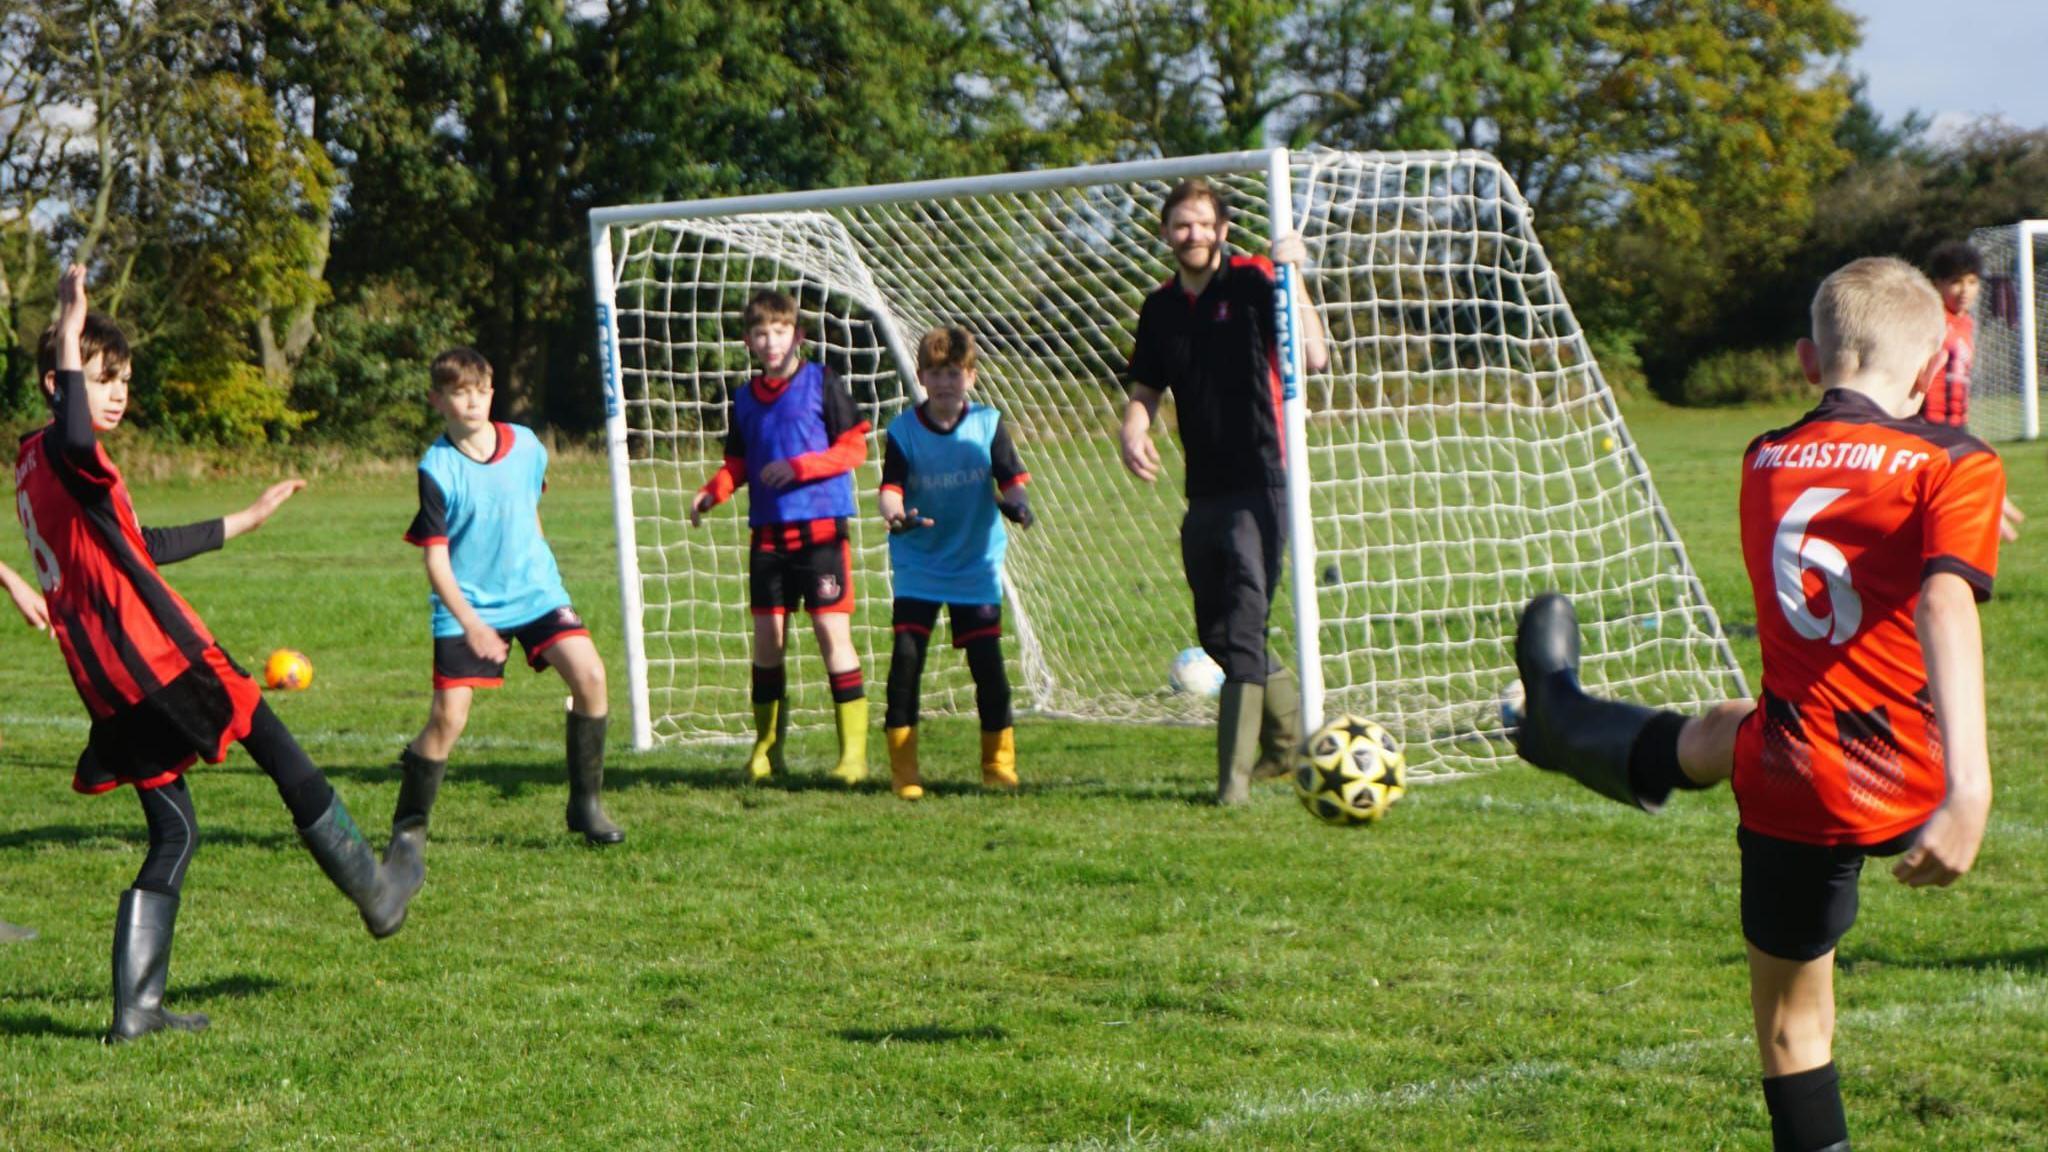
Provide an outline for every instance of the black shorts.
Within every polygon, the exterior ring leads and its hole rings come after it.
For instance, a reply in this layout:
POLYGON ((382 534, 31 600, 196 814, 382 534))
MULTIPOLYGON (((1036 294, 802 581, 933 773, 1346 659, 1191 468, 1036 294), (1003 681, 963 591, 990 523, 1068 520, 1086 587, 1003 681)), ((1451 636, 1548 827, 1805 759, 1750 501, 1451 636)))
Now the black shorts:
POLYGON ((832 542, 809 545, 789 551, 752 548, 749 561, 750 607, 754 616, 781 615, 804 608, 814 615, 826 613, 853 613, 855 604, 851 571, 850 544, 844 538, 832 542))
POLYGON ((1263 684, 1267 676, 1267 620, 1277 588, 1286 542, 1285 489, 1265 488, 1191 500, 1181 528, 1182 560, 1192 596, 1199 644, 1222 669, 1227 681, 1263 684))
MULTIPOLYGON (((436 690, 457 687, 496 687, 502 685, 504 662, 484 660, 471 650, 463 636, 435 637, 433 686, 436 690)), ((542 657, 549 648, 568 637, 590 635, 584 623, 573 607, 565 606, 510 630, 500 629, 497 633, 509 643, 516 640, 524 650, 528 665, 538 673, 546 667, 542 657)))
POLYGON ((1812 961, 1831 952, 1854 923, 1859 907, 1858 881, 1866 858, 1898 855, 1916 843, 1922 829, 1915 828, 1879 845, 1809 845, 1768 836, 1745 829, 1737 829, 1741 858, 1741 920, 1744 937, 1760 951, 1778 958, 1798 962, 1812 961))
POLYGON ((168 784, 198 761, 221 762, 229 744, 243 738, 263 697, 252 679, 225 651, 215 646, 182 674, 151 695, 91 724, 87 746, 76 763, 72 788, 83 794, 101 794, 127 783, 146 790, 168 784))
MULTIPOLYGON (((966 604, 949 604, 952 644, 953 648, 964 648, 975 640, 986 638, 1001 638, 1001 604, 970 605, 966 604)), ((937 601, 898 597, 892 604, 892 633, 915 632, 928 637, 935 626, 941 606, 937 601)))

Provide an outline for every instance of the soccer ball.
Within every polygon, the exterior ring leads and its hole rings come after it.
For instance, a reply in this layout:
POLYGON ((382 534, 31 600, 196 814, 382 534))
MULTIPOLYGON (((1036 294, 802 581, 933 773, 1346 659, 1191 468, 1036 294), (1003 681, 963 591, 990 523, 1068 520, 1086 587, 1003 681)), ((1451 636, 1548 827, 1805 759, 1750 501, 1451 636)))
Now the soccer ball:
POLYGON ((1346 715, 1327 723, 1308 740, 1294 775, 1297 792, 1304 806, 1317 818, 1331 824, 1353 825, 1377 822, 1406 792, 1406 765, 1401 747, 1391 734, 1374 722, 1346 715))
POLYGON ((1169 682, 1174 692, 1213 698, 1219 694, 1224 681, 1224 673, 1218 664, 1200 647, 1189 647, 1176 654, 1169 671, 1169 682))
POLYGON ((313 667, 308 657, 299 651, 288 649, 279 649, 270 654, 264 668, 264 684, 270 689, 299 690, 311 685, 313 678, 313 667))

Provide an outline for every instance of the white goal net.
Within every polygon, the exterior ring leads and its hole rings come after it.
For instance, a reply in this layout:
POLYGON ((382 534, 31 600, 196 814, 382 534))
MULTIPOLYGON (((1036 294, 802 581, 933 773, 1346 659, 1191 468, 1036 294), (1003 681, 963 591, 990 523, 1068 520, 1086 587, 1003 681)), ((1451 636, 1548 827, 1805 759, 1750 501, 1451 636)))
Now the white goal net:
MULTIPOLYGON (((1257 254, 1269 245, 1269 153, 1259 152, 927 183, 598 210, 591 215, 637 743, 743 735, 751 724, 744 493, 692 531, 687 506, 720 461, 729 396, 751 376, 738 315, 752 292, 775 287, 798 298, 808 353, 841 373, 876 434, 857 478, 855 634, 873 687, 885 677, 890 635, 886 536, 873 512, 883 429, 915 400, 911 350, 928 326, 962 324, 983 344, 977 398, 1006 414, 1029 472, 1037 527, 1011 531, 1006 616, 1020 711, 1131 723, 1206 720, 1211 702, 1169 691, 1170 659, 1195 639, 1176 535, 1183 510, 1181 453, 1170 433, 1158 436, 1166 474, 1149 486, 1121 468, 1116 435, 1126 397, 1122 378, 1140 301, 1170 273, 1157 211, 1174 182, 1199 174, 1223 187, 1235 215, 1233 246, 1257 254)), ((1311 256, 1304 280, 1330 338, 1331 370, 1304 380, 1314 599, 1307 616, 1320 646, 1325 712, 1369 715, 1399 734, 1419 775, 1479 770, 1510 758, 1498 705, 1514 675, 1511 637, 1520 606, 1552 587, 1579 598, 1589 683, 1648 702, 1690 707, 1745 693, 1742 677, 1533 229, 1529 207, 1496 162, 1482 153, 1366 154, 1295 152, 1277 169, 1311 256)), ((824 677, 804 626, 793 621, 790 686, 799 721, 828 715, 824 677)), ((973 709, 963 663, 936 644, 926 676, 926 711, 973 709)), ((1276 649, 1293 661, 1288 594, 1274 611, 1276 649)))
POLYGON ((2048 221, 2030 221, 1975 230, 1970 240, 1983 259, 1982 285, 1974 317, 1976 326, 1969 409, 1969 430, 1991 442, 2039 437, 2038 383, 2048 350, 2039 339, 2042 318, 2048 315, 2048 287, 2041 282, 2042 261, 2048 258, 2048 221))

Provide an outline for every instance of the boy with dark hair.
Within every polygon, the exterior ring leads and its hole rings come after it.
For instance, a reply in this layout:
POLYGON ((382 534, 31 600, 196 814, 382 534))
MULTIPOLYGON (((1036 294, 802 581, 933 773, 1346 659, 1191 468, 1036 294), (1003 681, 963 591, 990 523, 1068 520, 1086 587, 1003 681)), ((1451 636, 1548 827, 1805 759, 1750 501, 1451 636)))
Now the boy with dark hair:
MULTIPOLYGON (((47 606, 42 596, 7 565, 0 563, 0 587, 4 587, 26 623, 42 632, 48 629, 47 606)), ((35 939, 37 934, 33 929, 0 920, 0 942, 21 942, 35 939)))
POLYGON ((999 516, 1028 529, 1034 523, 1025 488, 1028 478, 1000 412, 968 401, 977 379, 978 350, 970 333, 958 327, 940 327, 926 332, 917 350, 918 377, 927 400, 893 420, 887 432, 879 510, 890 531, 890 555, 894 583, 893 640, 885 725, 894 794, 907 801, 923 796, 917 746, 920 683, 930 637, 943 602, 950 612, 953 646, 964 650, 974 682, 981 729, 982 786, 1007 790, 1018 787, 1009 685, 1001 654, 1002 572, 1008 537, 999 516))
POLYGON ((1926 274, 1940 295, 1945 309, 1945 330, 1942 348, 1948 353, 1947 367, 1939 380, 1929 388, 1921 412, 1929 422, 1959 428, 1967 426, 1975 331, 1973 313, 1981 287, 1982 257, 1967 241, 1949 241, 1936 246, 1927 257, 1926 274))
MULTIPOLYGON (((1267 649, 1267 623, 1286 547, 1286 473, 1274 262, 1299 267, 1307 252, 1298 234, 1276 239, 1271 258, 1227 254, 1230 215, 1217 188, 1198 178, 1172 188, 1161 209, 1161 237, 1174 257, 1175 275, 1144 299, 1128 366, 1129 398, 1121 431, 1122 462, 1133 475, 1149 483, 1157 477, 1160 459, 1149 435, 1166 392, 1176 395, 1178 430, 1186 457, 1188 511, 1181 528, 1181 552, 1201 647, 1224 671, 1217 730, 1218 804, 1245 804, 1251 779, 1290 771, 1299 722, 1299 682, 1267 649)), ((1294 285, 1306 371, 1322 372, 1329 362, 1322 327, 1297 274, 1294 285)))
POLYGON ((751 486, 748 513, 750 606, 753 620, 752 689, 757 735, 746 765, 746 779, 755 783, 783 770, 787 722, 784 657, 787 615, 801 607, 808 609, 830 680, 840 753, 831 776, 849 786, 866 779, 868 709, 859 657, 850 633, 855 603, 847 522, 856 511, 851 474, 865 459, 869 423, 860 417, 848 389, 829 368, 803 360, 796 301, 781 292, 763 291, 751 298, 743 314, 744 342, 762 371, 731 398, 723 464, 692 501, 691 525, 745 484, 751 486))
POLYGON ((1743 550, 1755 596, 1764 679, 1760 701, 1727 701, 1698 718, 1587 696, 1578 684, 1579 635, 1570 601, 1547 593, 1524 609, 1516 656, 1528 703, 1516 739, 1522 758, 1624 803, 1655 812, 1674 790, 1703 788, 1730 778, 1740 810, 1741 920, 1748 947, 1752 1007, 1776 1152, 1846 1152, 1850 1145, 1832 1049, 1834 948, 1857 917, 1857 880, 1866 857, 1902 855, 1892 873, 1908 886, 1947 885, 1969 870, 1981 844, 1991 800, 1978 602, 1991 597, 2005 475, 1995 452, 1962 431, 1917 418, 1923 394, 1941 380, 1945 364, 1940 298, 1926 279, 1902 260, 1861 259, 1827 277, 1813 303, 1813 336, 1797 348, 1806 374, 1829 390, 1799 423, 1758 436, 1744 455, 1740 503, 1743 550))
POLYGON ((124 479, 96 438, 117 428, 125 412, 130 365, 126 337, 112 321, 88 312, 84 267, 73 265, 59 283, 60 318, 44 335, 38 362, 54 421, 24 437, 15 472, 17 508, 57 638, 93 725, 72 786, 91 795, 134 784, 149 827, 149 849, 135 883, 120 899, 113 949, 114 1018, 106 1039, 119 1042, 168 1027, 194 1031, 207 1025, 205 1016, 169 1014, 162 1006, 181 883, 198 838, 185 772, 196 759, 218 764, 237 741, 274 782, 306 846, 332 881, 355 902, 370 933, 380 938, 398 931, 424 876, 416 862, 378 861, 339 797, 262 699, 256 684, 219 646, 196 613, 163 581, 158 567, 213 549, 260 526, 305 482, 293 479, 273 486, 248 508, 219 519, 164 530, 140 527, 124 479))
POLYGON ((511 639, 518 639, 534 672, 553 667, 573 694, 566 720, 567 828, 595 846, 621 843, 625 836, 600 803, 608 713, 607 679, 603 662, 568 595, 540 522, 539 502, 545 490, 548 452, 529 428, 492 421, 493 374, 489 362, 472 348, 460 347, 440 353, 431 366, 430 404, 444 419, 444 433, 425 451, 417 470, 419 508, 404 538, 421 549, 429 583, 433 645, 433 693, 427 725, 400 755, 403 782, 394 813, 390 855, 418 859, 425 849, 429 817, 454 747, 465 729, 475 689, 501 686, 511 639))

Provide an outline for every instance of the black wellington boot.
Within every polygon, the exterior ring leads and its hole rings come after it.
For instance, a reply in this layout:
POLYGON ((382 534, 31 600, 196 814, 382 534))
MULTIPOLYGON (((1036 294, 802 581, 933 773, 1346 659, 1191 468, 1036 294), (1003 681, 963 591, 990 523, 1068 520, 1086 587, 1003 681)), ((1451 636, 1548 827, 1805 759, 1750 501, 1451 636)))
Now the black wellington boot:
POLYGON ((408 747, 401 753, 399 764, 402 774, 401 790, 394 809, 391 839, 385 852, 385 861, 410 869, 413 860, 422 861, 428 834, 429 816, 446 773, 447 760, 429 760, 408 747))
POLYGON ((1575 610, 1565 596, 1546 592, 1530 601, 1521 615, 1516 641, 1516 659, 1526 698, 1524 716, 1514 737, 1520 757, 1542 770, 1565 773, 1595 792, 1647 812, 1657 812, 1667 797, 1638 795, 1630 781, 1629 763, 1633 744, 1657 711, 1643 706, 1588 696, 1579 685, 1580 637, 1575 610))
POLYGON ((405 922, 408 905, 423 883, 425 869, 417 856, 393 855, 380 863, 337 793, 328 808, 312 826, 299 830, 302 841, 333 883, 356 904, 370 934, 379 939, 395 934, 405 922))
POLYGON ((148 890, 132 888, 123 892, 117 913, 112 958, 114 1013, 105 1041, 111 1045, 165 1029, 196 1031, 207 1029, 210 1020, 203 1014, 175 1014, 162 1009, 179 898, 148 890))
POLYGON ((1251 776, 1256 780, 1292 777, 1301 743, 1300 722, 1300 693, 1298 680, 1294 671, 1283 666, 1276 666, 1268 673, 1263 700, 1259 737, 1261 754, 1251 776))
POLYGON ((1217 805, 1229 807, 1248 803, 1250 781, 1259 756, 1259 734, 1265 692, 1264 685, 1226 681, 1219 694, 1217 741, 1218 773, 1217 805))
POLYGON ((620 843, 625 839, 625 832, 608 817, 600 802, 608 716, 590 717, 571 711, 567 714, 567 758, 570 792, 566 814, 569 831, 582 833, 589 844, 602 846, 620 843))

